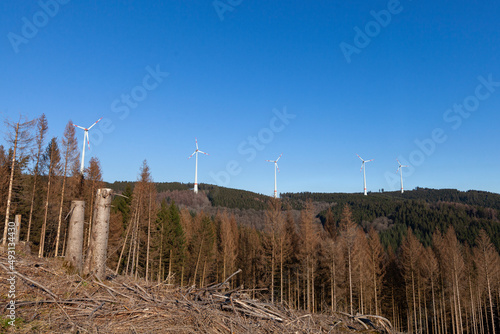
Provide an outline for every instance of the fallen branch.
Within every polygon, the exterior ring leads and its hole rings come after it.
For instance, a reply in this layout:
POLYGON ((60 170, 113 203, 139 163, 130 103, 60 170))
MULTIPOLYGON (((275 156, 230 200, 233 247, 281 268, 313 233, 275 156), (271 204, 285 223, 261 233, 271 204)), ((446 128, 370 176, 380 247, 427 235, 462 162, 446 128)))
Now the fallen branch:
MULTIPOLYGON (((30 279, 23 275, 18 272, 13 272, 11 273, 15 274, 21 278, 32 284, 36 286, 47 293, 51 296, 56 299, 57 299, 60 298, 47 288, 39 283, 34 281, 35 280, 30 279)), ((10 272, 9 271, 4 265, 0 263, 0 265, 6 272, 10 272)))

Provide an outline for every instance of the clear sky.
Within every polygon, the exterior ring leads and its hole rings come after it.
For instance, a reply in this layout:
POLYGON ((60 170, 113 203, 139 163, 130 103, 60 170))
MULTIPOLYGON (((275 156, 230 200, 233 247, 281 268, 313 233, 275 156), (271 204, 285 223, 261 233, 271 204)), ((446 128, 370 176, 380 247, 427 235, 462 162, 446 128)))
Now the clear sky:
MULTIPOLYGON (((283 155, 279 162, 278 192, 361 192, 363 185, 360 156, 374 161, 367 164, 367 189, 373 191, 399 189, 396 158, 411 166, 404 170, 406 189, 418 187, 472 189, 499 192, 500 94, 500 2, 491 0, 481 1, 259 1, 237 0, 197 1, 121 1, 15 0, 0 3, 0 115, 14 119, 20 114, 33 118, 45 112, 49 123, 49 135, 61 137, 66 123, 70 120, 81 126, 89 126, 99 118, 104 119, 90 131, 91 150, 86 152, 86 166, 91 155, 100 158, 105 181, 136 180, 142 161, 147 158, 155 182, 194 182, 195 161, 186 159, 195 149, 195 136, 202 150, 210 154, 199 158, 199 182, 216 184, 273 195, 273 164, 264 161, 283 155)), ((80 150, 84 132, 77 130, 80 150)))

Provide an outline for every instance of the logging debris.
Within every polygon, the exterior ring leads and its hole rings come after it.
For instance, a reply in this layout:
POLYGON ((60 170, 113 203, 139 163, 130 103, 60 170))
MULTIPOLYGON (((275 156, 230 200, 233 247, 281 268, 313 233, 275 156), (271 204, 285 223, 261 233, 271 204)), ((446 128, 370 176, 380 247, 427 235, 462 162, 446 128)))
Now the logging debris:
MULTIPOLYGON (((288 308, 280 304, 274 304, 250 298, 252 290, 246 290, 242 287, 231 288, 229 283, 232 277, 241 273, 240 269, 222 282, 200 288, 194 287, 176 287, 170 284, 137 280, 125 275, 114 275, 113 270, 107 269, 106 279, 101 280, 94 276, 84 278, 70 271, 64 264, 64 258, 37 258, 27 255, 18 258, 15 265, 17 273, 16 292, 16 325, 14 330, 7 323, 0 323, 0 330, 15 333, 218 333, 393 333, 390 322, 385 317, 366 315, 350 315, 339 311, 332 314, 309 313, 288 308)), ((0 250, 0 291, 8 291, 8 273, 7 254, 0 250)), ((7 315, 8 300, 4 297, 0 301, 2 319, 7 315)))

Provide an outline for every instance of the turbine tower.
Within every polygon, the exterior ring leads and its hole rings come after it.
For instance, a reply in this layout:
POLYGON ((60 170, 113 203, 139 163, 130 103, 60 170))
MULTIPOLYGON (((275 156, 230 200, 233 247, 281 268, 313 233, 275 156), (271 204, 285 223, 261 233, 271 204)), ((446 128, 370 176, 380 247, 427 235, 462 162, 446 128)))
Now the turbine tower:
POLYGON ((410 167, 406 165, 402 165, 399 161, 400 160, 396 159, 398 163, 398 165, 399 165, 397 170, 396 173, 400 172, 400 175, 401 179, 400 177, 401 182, 400 180, 401 188, 401 193, 404 193, 403 187, 403 183, 402 168, 406 167, 410 167))
POLYGON ((362 162, 362 163, 361 167, 360 172, 363 171, 364 189, 364 193, 365 197, 367 194, 366 181, 366 177, 365 168, 366 170, 365 164, 366 162, 370 162, 374 160, 375 159, 366 160, 362 159, 359 155, 357 155, 362 162))
POLYGON ((198 192, 198 184, 197 180, 198 168, 198 153, 203 153, 201 154, 209 155, 209 154, 202 151, 198 148, 197 138, 195 138, 196 145, 196 149, 193 153, 193 154, 188 157, 189 160, 193 155, 196 155, 196 160, 195 175, 194 192, 196 195, 198 192))
POLYGON ((90 144, 89 140, 88 131, 98 123, 103 117, 101 117, 101 118, 91 125, 90 127, 86 128, 73 124, 73 126, 84 130, 84 135, 82 152, 81 163, 80 171, 83 176, 84 169, 84 165, 85 149, 85 143, 87 140, 87 143, 90 150, 90 144))
POLYGON ((274 160, 267 160, 265 161, 274 163, 275 167, 274 176, 274 198, 277 198, 277 178, 276 169, 279 173, 280 171, 277 163, 280 158, 281 158, 282 154, 277 158, 277 159, 273 161, 274 160))

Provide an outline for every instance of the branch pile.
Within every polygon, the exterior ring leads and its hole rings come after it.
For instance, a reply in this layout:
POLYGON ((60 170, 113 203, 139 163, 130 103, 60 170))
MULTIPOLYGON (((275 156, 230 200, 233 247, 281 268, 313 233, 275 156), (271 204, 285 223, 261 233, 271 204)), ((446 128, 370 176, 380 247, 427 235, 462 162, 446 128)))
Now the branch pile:
MULTIPOLYGON (((21 333, 211 333, 314 333, 359 332, 386 333, 390 332, 390 324, 385 318, 372 316, 352 316, 340 313, 334 315, 318 314, 311 314, 286 308, 282 305, 272 304, 250 298, 249 291, 242 288, 230 289, 229 281, 232 276, 239 274, 240 269, 223 282, 202 288, 181 288, 163 283, 147 282, 126 276, 113 276, 111 270, 106 280, 102 281, 94 277, 83 278, 75 274, 68 274, 68 269, 64 267, 62 258, 52 259, 42 259, 25 256, 16 261, 17 278, 16 289, 16 326, 15 331, 2 322, 0 326, 1 331, 21 333)), ((7 289, 7 258, 4 252, 0 252, 0 283, 1 297, 7 289)), ((7 313, 7 300, 5 296, 0 301, 2 319, 7 313)))

